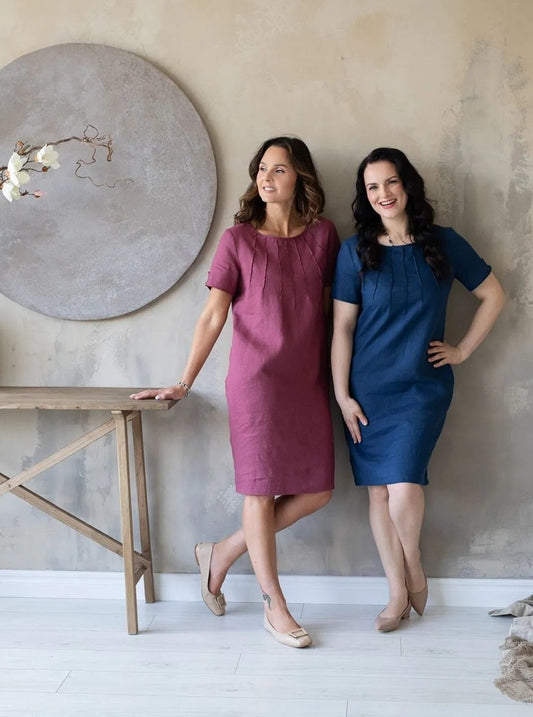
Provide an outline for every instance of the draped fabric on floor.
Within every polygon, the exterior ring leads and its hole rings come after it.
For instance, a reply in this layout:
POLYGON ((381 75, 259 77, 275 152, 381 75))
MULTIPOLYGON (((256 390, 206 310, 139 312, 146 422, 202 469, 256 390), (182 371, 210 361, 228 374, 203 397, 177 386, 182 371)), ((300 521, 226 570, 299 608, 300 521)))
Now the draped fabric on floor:
POLYGON ((502 653, 500 664, 502 676, 494 680, 494 684, 504 694, 514 700, 524 702, 533 703, 533 595, 514 602, 505 608, 489 611, 490 616, 513 616, 514 618, 510 629, 510 633, 501 647, 502 653))

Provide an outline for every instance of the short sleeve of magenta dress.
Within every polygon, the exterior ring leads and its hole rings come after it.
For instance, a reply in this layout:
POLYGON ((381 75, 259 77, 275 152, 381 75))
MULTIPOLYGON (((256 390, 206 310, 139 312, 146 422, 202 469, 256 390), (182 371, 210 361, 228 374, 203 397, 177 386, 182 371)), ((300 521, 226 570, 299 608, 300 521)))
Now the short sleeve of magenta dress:
POLYGON ((249 223, 238 224, 223 233, 213 260, 206 285, 232 294, 233 336, 226 385, 231 443, 235 469, 236 490, 243 495, 282 495, 320 492, 334 488, 334 449, 329 397, 326 324, 324 312, 324 291, 332 282, 339 241, 334 225, 329 220, 320 219, 295 237, 283 238, 261 234, 249 223))
POLYGON ((408 482, 424 485, 428 483, 427 469, 430 457, 440 435, 453 394, 453 372, 451 366, 436 368, 428 362, 427 349, 431 340, 443 340, 448 297, 453 280, 457 279, 469 290, 474 290, 488 277, 491 269, 466 240, 450 228, 434 226, 433 230, 449 262, 450 272, 448 279, 438 281, 424 259, 422 247, 418 244, 383 247, 381 267, 377 270, 363 272, 357 252, 357 236, 352 237, 344 242, 339 253, 332 293, 334 299, 358 305, 359 313, 355 332, 349 382, 351 395, 360 403, 370 423, 361 427, 362 442, 355 445, 345 430, 355 484, 366 486, 408 482))

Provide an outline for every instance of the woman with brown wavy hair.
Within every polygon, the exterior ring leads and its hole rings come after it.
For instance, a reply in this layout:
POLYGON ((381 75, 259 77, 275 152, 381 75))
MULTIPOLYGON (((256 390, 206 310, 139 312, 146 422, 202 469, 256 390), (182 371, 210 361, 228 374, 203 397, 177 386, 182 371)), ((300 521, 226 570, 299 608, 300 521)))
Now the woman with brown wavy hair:
POLYGON ((241 199, 234 226, 223 233, 207 279, 210 295, 196 327, 188 360, 179 383, 166 389, 142 391, 136 398, 180 399, 186 396, 215 343, 232 307, 233 335, 226 386, 236 488, 244 496, 242 529, 217 543, 197 543, 194 551, 201 572, 203 601, 216 616, 225 614, 225 600, 220 588, 229 569, 247 550, 264 599, 264 627, 279 642, 297 648, 311 644, 311 638, 290 614, 278 578, 275 534, 328 503, 334 484, 333 440, 328 391, 326 316, 339 240, 333 223, 321 217, 325 197, 306 143, 297 138, 284 136, 266 140, 255 154, 249 166, 251 182, 241 199))

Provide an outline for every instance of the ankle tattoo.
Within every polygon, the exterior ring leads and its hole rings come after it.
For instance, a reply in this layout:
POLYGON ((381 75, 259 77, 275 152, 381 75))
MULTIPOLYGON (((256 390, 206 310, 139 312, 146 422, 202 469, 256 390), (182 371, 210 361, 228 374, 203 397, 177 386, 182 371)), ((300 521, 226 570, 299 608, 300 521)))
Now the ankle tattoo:
POLYGON ((267 593, 263 592, 262 595, 263 600, 267 603, 269 609, 271 609, 271 598, 267 593))

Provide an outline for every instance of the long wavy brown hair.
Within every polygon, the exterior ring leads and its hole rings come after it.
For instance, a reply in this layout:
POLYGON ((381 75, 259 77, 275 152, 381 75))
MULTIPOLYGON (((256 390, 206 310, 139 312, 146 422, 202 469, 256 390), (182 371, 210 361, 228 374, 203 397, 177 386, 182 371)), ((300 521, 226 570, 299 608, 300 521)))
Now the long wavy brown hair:
POLYGON ((297 174, 295 193, 294 208, 304 224, 309 225, 316 221, 323 210, 325 203, 325 195, 319 180, 313 160, 307 145, 299 138, 287 136, 281 136, 266 140, 257 151, 249 165, 249 174, 251 181, 246 191, 240 199, 240 209, 234 216, 235 224, 249 222, 258 228, 262 226, 266 217, 266 211, 265 204, 260 197, 257 189, 256 180, 262 158, 269 147, 274 146, 283 148, 287 151, 291 163, 297 174))

